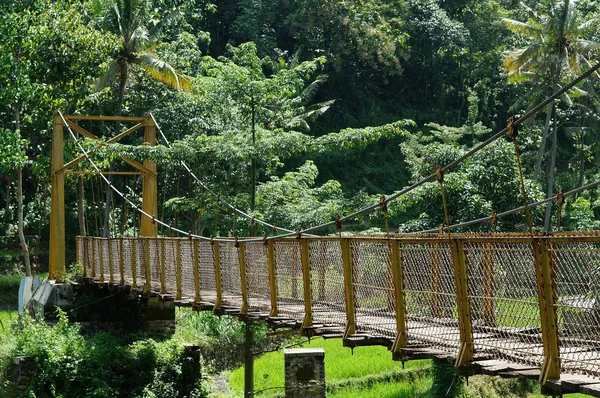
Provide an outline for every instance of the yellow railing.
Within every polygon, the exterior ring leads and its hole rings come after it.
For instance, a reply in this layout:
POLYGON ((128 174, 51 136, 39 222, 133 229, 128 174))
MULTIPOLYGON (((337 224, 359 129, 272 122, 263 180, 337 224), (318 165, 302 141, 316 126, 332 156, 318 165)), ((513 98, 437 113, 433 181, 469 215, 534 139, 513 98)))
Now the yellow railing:
POLYGON ((243 314, 255 313, 295 320, 305 334, 336 333, 347 339, 375 338, 389 343, 395 358, 404 359, 413 347, 426 348, 455 357, 457 366, 464 366, 477 357, 495 358, 540 368, 540 381, 559 378, 561 372, 600 375, 600 237, 593 233, 530 236, 517 234, 473 235, 397 235, 389 238, 368 236, 333 238, 302 237, 240 243, 179 238, 77 238, 77 255, 86 276, 107 283, 127 284, 147 294, 152 291, 197 304, 204 308, 210 303, 215 309, 232 308, 243 314))

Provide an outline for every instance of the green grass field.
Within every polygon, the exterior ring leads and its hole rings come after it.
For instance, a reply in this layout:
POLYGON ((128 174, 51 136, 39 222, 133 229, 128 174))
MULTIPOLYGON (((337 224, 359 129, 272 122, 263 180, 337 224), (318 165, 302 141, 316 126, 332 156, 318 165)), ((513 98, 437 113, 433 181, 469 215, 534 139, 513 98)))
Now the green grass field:
MULTIPOLYGON (((325 369, 329 394, 333 396, 357 396, 351 391, 370 389, 374 388, 378 392, 376 396, 389 396, 378 394, 382 389, 387 390, 391 396, 402 396, 397 394, 401 391, 413 391, 413 380, 424 377, 429 366, 429 361, 415 361, 407 362, 404 370, 401 363, 392 361, 390 352, 384 347, 360 347, 355 349, 353 354, 349 348, 343 347, 340 339, 325 340, 315 339, 302 347, 319 348, 325 348, 325 369)), ((255 380, 255 390, 258 396, 279 396, 283 393, 284 379, 284 365, 283 350, 263 355, 255 360, 254 368, 255 380)), ((229 379, 231 392, 230 396, 243 396, 244 368, 242 367, 232 372, 229 379)), ((414 385, 418 389, 418 383, 414 385)))

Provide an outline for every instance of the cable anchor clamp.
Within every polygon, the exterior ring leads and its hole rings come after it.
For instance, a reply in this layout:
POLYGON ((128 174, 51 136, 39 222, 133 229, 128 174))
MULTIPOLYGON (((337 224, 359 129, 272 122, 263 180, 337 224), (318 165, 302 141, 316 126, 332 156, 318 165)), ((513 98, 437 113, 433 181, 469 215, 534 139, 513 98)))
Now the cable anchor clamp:
POLYGON ((335 218, 335 223, 336 229, 337 229, 340 234, 342 230, 342 224, 341 219, 339 215, 338 214, 335 218))
POLYGON ((444 174, 442 170, 442 165, 437 164, 439 165, 436 166, 435 175, 439 183, 443 183, 444 181, 444 174))
POLYGON ((560 188, 556 197, 557 203, 559 206, 563 206, 565 199, 564 191, 561 187, 561 190, 560 188))
POLYGON ((388 209, 387 204, 387 202, 385 196, 382 195, 380 198, 380 200, 379 204, 380 208, 383 213, 387 214, 388 209))
POLYGON ((507 126, 507 134, 513 141, 517 139, 518 133, 518 127, 516 123, 516 119, 514 115, 508 119, 507 126))

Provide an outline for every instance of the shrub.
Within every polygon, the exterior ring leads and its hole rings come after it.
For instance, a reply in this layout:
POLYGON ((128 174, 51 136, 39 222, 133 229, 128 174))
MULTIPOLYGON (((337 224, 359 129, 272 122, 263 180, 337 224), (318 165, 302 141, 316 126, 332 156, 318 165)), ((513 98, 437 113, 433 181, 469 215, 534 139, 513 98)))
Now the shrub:
POLYGON ((184 346, 173 339, 160 342, 150 338, 141 339, 128 344, 114 335, 102 331, 88 336, 81 335, 79 324, 69 324, 66 314, 59 310, 58 320, 55 326, 48 325, 42 320, 35 321, 28 317, 24 317, 16 328, 17 343, 13 355, 26 355, 34 358, 36 366, 36 375, 33 379, 28 394, 35 397, 137 397, 160 398, 183 397, 200 397, 204 395, 199 383, 189 382, 191 364, 189 359, 182 358, 184 346))

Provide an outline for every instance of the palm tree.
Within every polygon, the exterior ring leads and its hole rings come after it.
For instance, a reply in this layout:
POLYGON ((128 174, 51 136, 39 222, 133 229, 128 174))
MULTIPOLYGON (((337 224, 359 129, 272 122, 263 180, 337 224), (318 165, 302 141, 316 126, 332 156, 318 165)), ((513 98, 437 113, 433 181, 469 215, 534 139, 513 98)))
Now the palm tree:
MULTIPOLYGON (((562 2, 546 1, 544 11, 539 13, 521 2, 522 7, 531 15, 527 23, 507 18, 501 19, 511 31, 527 38, 530 44, 528 46, 511 51, 504 61, 505 70, 510 81, 529 80, 542 90, 534 90, 532 94, 533 105, 542 97, 546 96, 558 89, 563 81, 571 79, 590 65, 588 58, 590 52, 600 47, 599 43, 584 38, 594 20, 581 21, 581 16, 576 8, 574 0, 563 0, 562 2)), ((552 122, 552 149, 548 177, 547 196, 553 195, 554 189, 554 178, 557 144, 556 102, 552 101, 547 108, 542 138, 534 170, 534 178, 539 177, 547 139, 550 132, 550 122, 552 122)), ((568 105, 572 104, 571 97, 586 95, 585 90, 575 87, 564 99, 568 105)), ((552 202, 548 202, 544 224, 544 231, 549 230, 552 202)))
POLYGON ((150 21, 150 10, 152 10, 152 2, 145 0, 96 0, 94 7, 98 16, 101 27, 121 37, 121 43, 118 51, 110 62, 105 73, 97 82, 97 88, 101 89, 110 86, 117 78, 119 83, 117 114, 121 116, 125 90, 129 77, 130 69, 141 68, 152 78, 176 89, 193 90, 190 79, 177 71, 168 63, 159 59, 154 52, 158 43, 163 27, 180 14, 177 10, 172 12, 156 23, 150 21))
MULTIPOLYGON (((101 28, 120 36, 120 45, 119 49, 111 60, 105 73, 97 82, 97 89, 108 87, 116 80, 118 81, 117 116, 122 115, 124 96, 131 69, 140 68, 155 80, 177 89, 193 90, 190 79, 177 71, 168 63, 158 58, 154 53, 164 26, 180 14, 179 10, 174 10, 157 22, 151 21, 152 2, 147 0, 95 0, 93 8, 101 28)), ((108 237, 108 224, 110 213, 110 190, 107 186, 105 201, 104 235, 108 237)), ((121 129, 118 122, 115 128, 116 134, 121 129)))

